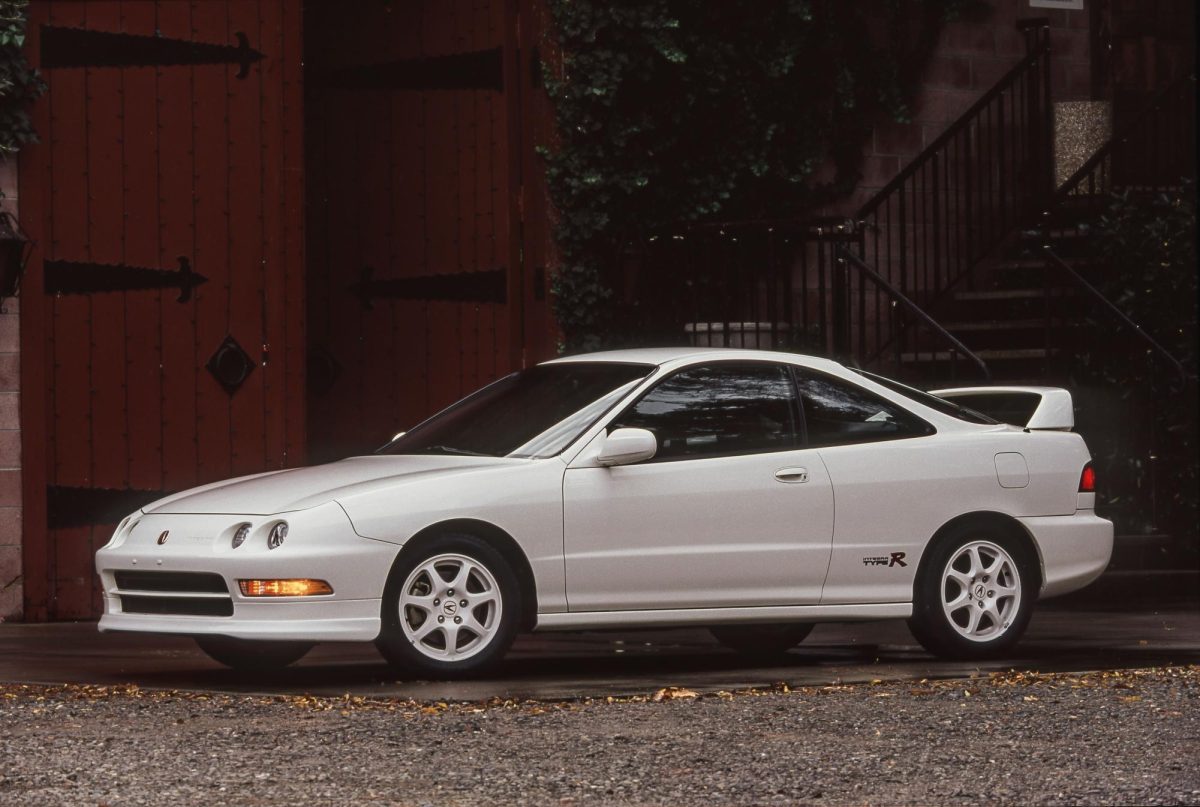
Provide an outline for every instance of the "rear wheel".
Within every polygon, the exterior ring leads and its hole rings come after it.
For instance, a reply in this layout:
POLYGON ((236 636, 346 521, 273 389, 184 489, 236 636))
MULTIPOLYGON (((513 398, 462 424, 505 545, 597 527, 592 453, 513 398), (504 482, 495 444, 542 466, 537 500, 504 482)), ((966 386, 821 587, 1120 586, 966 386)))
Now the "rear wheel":
POLYGON ((814 625, 805 623, 791 624, 737 625, 714 626, 709 629, 713 636, 722 644, 744 655, 754 658, 769 658, 781 655, 804 640, 813 629, 814 625))
POLYGON ((223 637, 196 637, 197 645, 212 659, 226 666, 242 671, 266 671, 280 669, 289 665, 303 657, 313 647, 313 643, 278 641, 255 641, 223 637))
POLYGON ((938 544, 923 566, 915 587, 914 612, 908 624, 914 635, 926 649, 938 656, 966 659, 983 658, 1000 654, 1012 648, 1027 628, 1037 591, 1035 567, 1023 544, 990 528, 967 527, 956 531, 938 544))
POLYGON ((521 606, 517 577, 504 557, 486 541, 471 535, 440 535, 418 549, 401 555, 390 576, 383 598, 381 635, 376 643, 382 655, 392 664, 427 676, 447 678, 478 672, 498 664, 510 647, 516 634, 521 606))

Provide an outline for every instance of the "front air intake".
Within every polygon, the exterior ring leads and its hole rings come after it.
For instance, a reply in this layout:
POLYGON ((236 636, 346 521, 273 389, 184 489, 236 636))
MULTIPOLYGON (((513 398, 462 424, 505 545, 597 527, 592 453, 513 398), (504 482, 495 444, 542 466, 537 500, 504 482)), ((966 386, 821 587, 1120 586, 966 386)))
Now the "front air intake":
POLYGON ((118 589, 114 593, 120 598, 122 613, 162 615, 226 617, 233 615, 233 604, 225 579, 219 574, 203 572, 117 570, 112 573, 118 589))

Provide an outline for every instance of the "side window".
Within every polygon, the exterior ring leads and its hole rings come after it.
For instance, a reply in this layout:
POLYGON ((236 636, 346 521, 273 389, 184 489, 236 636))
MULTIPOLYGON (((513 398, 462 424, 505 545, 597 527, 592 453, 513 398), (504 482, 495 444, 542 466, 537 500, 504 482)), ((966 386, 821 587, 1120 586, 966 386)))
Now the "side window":
POLYGON ((934 433, 934 429, 921 419, 876 395, 851 383, 798 367, 795 372, 802 403, 808 445, 814 447, 839 445, 925 436, 934 433))
POLYGON ((659 383, 615 420, 610 428, 633 427, 648 429, 658 438, 659 448, 654 461, 661 461, 786 450, 797 447, 796 402, 788 370, 783 366, 766 363, 717 363, 681 371, 659 383))

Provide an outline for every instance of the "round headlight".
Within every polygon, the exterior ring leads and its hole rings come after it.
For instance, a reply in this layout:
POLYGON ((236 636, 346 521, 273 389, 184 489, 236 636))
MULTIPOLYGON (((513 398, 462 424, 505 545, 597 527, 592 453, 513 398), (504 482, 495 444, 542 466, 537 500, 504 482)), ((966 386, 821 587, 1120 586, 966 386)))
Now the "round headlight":
POLYGON ((288 533, 288 526, 286 522, 277 522, 271 529, 268 538, 267 545, 269 549, 273 549, 278 548, 282 544, 288 533))
POLYGON ((250 532, 252 526, 248 523, 244 523, 238 527, 232 539, 232 548, 236 549, 244 543, 250 532))

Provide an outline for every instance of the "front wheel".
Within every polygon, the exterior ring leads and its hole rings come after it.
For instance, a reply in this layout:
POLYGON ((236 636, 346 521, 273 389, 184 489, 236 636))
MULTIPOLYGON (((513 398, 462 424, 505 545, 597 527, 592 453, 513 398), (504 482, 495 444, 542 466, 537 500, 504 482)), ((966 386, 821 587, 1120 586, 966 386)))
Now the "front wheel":
POLYGON ((214 660, 226 666, 243 671, 269 671, 283 668, 302 658, 313 647, 313 643, 282 641, 255 641, 225 637, 196 637, 196 641, 202 651, 214 660))
POLYGON ((938 656, 961 659, 974 659, 995 656, 1012 648, 1027 628, 1036 594, 1036 573, 1023 545, 1007 536, 976 528, 959 530, 938 544, 923 566, 914 591, 914 613, 908 624, 915 637, 926 649, 938 656))
POLYGON ((804 640, 813 629, 813 624, 791 624, 737 625, 714 626, 708 630, 723 645, 752 658, 767 659, 781 655, 804 640))
POLYGON ((476 536, 455 534, 438 536, 414 551, 402 553, 392 571, 383 596, 381 634, 375 643, 383 656, 393 665, 435 678, 450 678, 482 671, 499 663, 514 640, 522 607, 517 579, 508 562, 494 547, 476 536))

